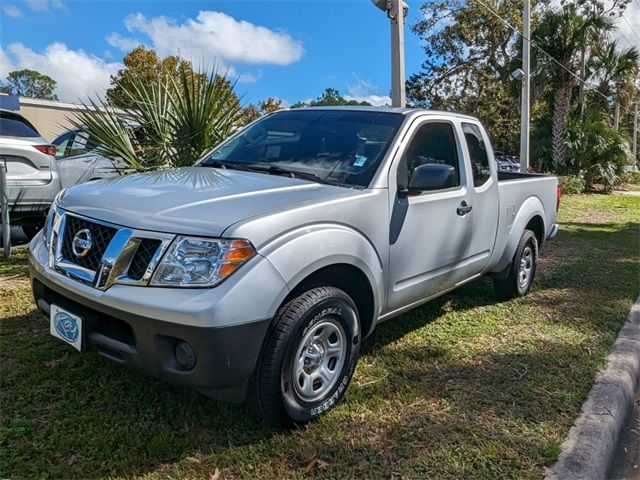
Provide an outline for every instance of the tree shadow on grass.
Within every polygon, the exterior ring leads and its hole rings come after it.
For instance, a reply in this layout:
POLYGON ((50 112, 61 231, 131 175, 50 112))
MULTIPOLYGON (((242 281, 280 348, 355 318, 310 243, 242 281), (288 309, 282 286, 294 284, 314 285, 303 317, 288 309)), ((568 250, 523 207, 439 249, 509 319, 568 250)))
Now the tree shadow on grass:
MULTIPOLYGON (((274 439, 268 430, 243 408, 211 400, 191 390, 175 387, 109 363, 95 354, 79 355, 48 336, 46 326, 35 312, 2 320, 0 335, 0 379, 1 439, 0 476, 74 477, 146 474, 204 451, 212 461, 233 471, 242 463, 261 464, 286 461, 303 474, 310 458, 321 458, 340 466, 340 476, 377 476, 394 471, 449 476, 516 476, 518 471, 530 477, 532 467, 521 464, 521 451, 542 460, 554 458, 555 440, 561 438, 587 392, 600 357, 590 355, 588 346, 557 344, 538 345, 529 353, 492 355, 464 363, 450 361, 434 339, 420 351, 384 347, 452 312, 492 306, 498 303, 489 280, 485 278, 383 324, 364 342, 363 355, 385 365, 385 382, 352 386, 346 401, 361 403, 385 421, 362 420, 345 406, 308 429, 274 439), (394 401, 403 408, 385 411, 377 402, 394 401), (254 451, 253 457, 241 458, 245 449, 254 451)), ((542 262, 549 262, 529 298, 517 300, 531 307, 555 311, 558 322, 580 322, 612 337, 623 318, 611 304, 637 296, 637 285, 628 279, 638 278, 638 261, 629 250, 629 242, 637 242, 638 225, 570 224, 543 252, 542 262)))

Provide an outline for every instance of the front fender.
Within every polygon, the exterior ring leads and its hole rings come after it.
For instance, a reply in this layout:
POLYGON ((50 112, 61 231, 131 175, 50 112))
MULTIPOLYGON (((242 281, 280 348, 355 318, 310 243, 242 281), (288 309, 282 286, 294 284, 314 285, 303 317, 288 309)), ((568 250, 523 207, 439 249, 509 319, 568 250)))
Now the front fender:
POLYGON ((313 273, 325 267, 338 264, 346 264, 357 268, 362 271, 370 283, 373 292, 375 319, 379 316, 384 300, 385 294, 382 261, 375 248, 367 238, 356 230, 343 225, 335 224, 316 224, 301 227, 291 231, 260 248, 260 254, 266 257, 280 274, 289 288, 294 289, 300 282, 313 273))
MULTIPOLYGON (((529 197, 521 206, 514 219, 510 229, 506 232, 507 238, 503 248, 502 253, 498 261, 492 269, 492 272, 502 272, 508 267, 515 253, 523 233, 529 222, 536 216, 540 216, 544 224, 546 218, 543 204, 538 197, 529 197)), ((545 223, 544 228, 546 233, 548 227, 545 223)))

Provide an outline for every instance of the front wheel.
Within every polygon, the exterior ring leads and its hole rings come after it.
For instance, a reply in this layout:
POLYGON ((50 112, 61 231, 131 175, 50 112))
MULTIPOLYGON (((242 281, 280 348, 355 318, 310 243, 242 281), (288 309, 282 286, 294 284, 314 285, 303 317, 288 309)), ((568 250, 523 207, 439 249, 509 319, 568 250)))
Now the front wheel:
POLYGON ((534 233, 530 230, 525 230, 518 245, 512 261, 507 275, 504 279, 494 278, 494 288, 496 292, 501 298, 508 299, 526 295, 529 291, 533 282, 537 268, 538 252, 538 242, 534 233))
POLYGON ((306 423, 320 416, 335 406, 342 398, 352 377, 358 358, 360 342, 359 318, 356 306, 350 297, 340 289, 328 286, 309 289, 281 307, 274 319, 274 323, 263 347, 251 386, 250 402, 255 411, 275 428, 285 428, 306 423))
POLYGON ((23 232, 29 241, 30 241, 36 236, 38 232, 43 229, 45 221, 46 220, 42 219, 30 224, 21 226, 23 232))

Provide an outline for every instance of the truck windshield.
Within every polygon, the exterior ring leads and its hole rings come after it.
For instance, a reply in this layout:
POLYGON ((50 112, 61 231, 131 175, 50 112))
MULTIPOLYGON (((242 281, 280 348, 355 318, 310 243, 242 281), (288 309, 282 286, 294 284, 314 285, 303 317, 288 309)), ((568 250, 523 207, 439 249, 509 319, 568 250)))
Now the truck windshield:
POLYGON ((326 183, 364 187, 368 186, 404 118, 402 114, 387 112, 344 110, 309 110, 301 109, 275 113, 253 124, 217 147, 200 164, 204 166, 246 168, 273 174, 300 173, 299 178, 316 178, 326 183))

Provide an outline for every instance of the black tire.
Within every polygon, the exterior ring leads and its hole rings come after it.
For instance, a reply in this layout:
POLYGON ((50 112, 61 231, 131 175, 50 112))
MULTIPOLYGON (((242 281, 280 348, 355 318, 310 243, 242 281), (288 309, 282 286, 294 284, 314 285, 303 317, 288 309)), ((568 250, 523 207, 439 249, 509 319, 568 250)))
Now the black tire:
POLYGON ((538 242, 535 233, 530 230, 525 230, 520 240, 507 274, 505 278, 493 278, 495 293, 502 299, 510 299, 527 295, 533 282, 537 268, 538 254, 538 242), (528 266, 528 272, 523 272, 524 266, 528 266))
POLYGON ((340 289, 325 286, 311 289, 294 298, 279 309, 264 344, 250 385, 249 406, 272 427, 279 429, 303 425, 317 418, 331 409, 341 400, 353 375, 359 354, 360 340, 359 318, 356 306, 350 297, 340 289), (323 370, 331 380, 313 379, 316 375, 321 376, 316 370, 323 370), (309 398, 304 398, 303 387, 305 385, 309 398), (311 398, 317 387, 319 398, 311 398), (304 371, 296 378, 296 373, 301 367, 304 371), (321 339, 323 335, 329 335, 325 342, 321 339), (330 349, 343 351, 331 354, 330 349))
POLYGON ((36 224, 24 225, 21 226, 23 232, 29 241, 31 241, 36 235, 44 226, 45 221, 43 219, 42 222, 36 224))

